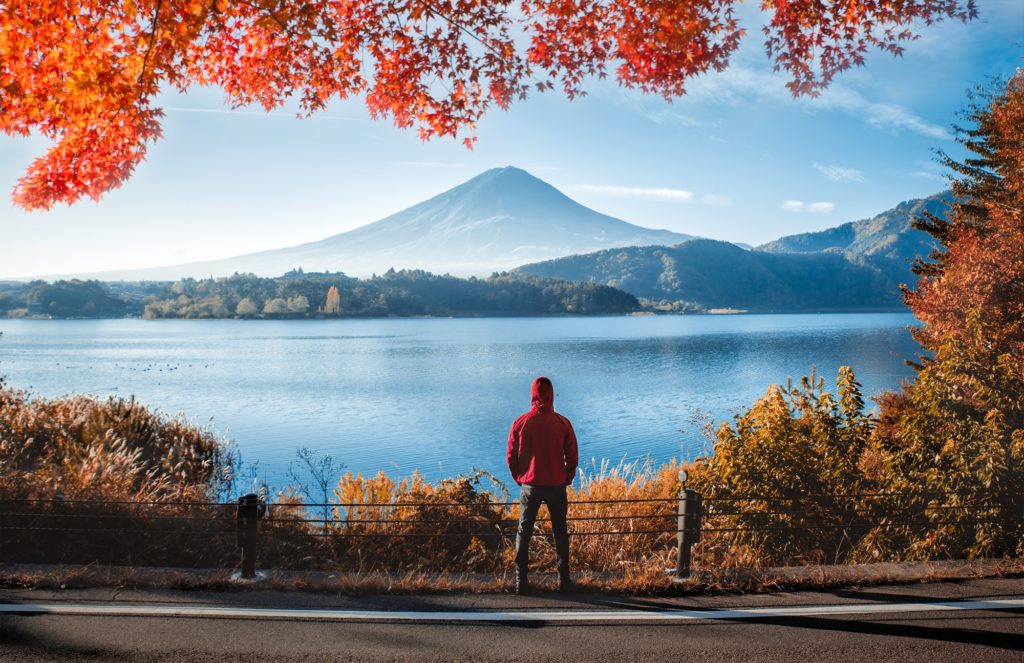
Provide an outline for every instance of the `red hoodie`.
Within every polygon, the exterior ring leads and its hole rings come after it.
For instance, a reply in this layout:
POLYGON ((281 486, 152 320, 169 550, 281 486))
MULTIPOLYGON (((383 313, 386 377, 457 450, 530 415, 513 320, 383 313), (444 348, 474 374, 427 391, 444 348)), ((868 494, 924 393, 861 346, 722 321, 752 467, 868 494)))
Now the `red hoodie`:
POLYGON ((572 426, 567 418, 555 412, 553 408, 554 393, 551 382, 545 377, 538 377, 532 382, 531 393, 532 409, 516 419, 510 428, 507 451, 507 464, 516 483, 537 486, 556 486, 571 484, 578 464, 577 440, 572 426))

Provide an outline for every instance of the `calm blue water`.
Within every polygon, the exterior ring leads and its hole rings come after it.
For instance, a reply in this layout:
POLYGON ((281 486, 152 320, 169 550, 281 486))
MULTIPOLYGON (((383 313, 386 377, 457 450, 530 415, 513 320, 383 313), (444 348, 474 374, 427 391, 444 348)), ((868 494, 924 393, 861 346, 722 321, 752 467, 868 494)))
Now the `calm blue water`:
POLYGON ((919 351, 905 327, 915 322, 909 314, 833 314, 576 318, 414 319, 317 321, 42 321, 0 320, 0 371, 11 385, 42 396, 78 393, 130 396, 170 413, 180 412, 236 441, 247 463, 259 460, 259 475, 278 486, 284 483, 296 449, 303 446, 334 457, 352 471, 401 475, 418 468, 433 479, 484 467, 504 479, 504 447, 509 423, 529 405, 529 382, 540 373, 553 378, 557 409, 574 421, 584 458, 690 457, 701 443, 690 420, 696 408, 721 421, 765 392, 767 385, 806 374, 814 364, 830 386, 840 365, 852 364, 868 395, 896 386, 912 373, 902 362, 919 351))

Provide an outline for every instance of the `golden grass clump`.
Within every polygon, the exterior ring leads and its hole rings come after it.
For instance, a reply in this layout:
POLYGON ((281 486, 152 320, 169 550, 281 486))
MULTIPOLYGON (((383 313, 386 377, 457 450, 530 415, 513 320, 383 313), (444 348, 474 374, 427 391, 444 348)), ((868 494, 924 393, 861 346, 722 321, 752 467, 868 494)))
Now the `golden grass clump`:
POLYGON ((71 396, 50 399, 30 397, 27 393, 0 385, 0 529, 0 559, 7 561, 103 561, 108 563, 215 564, 224 560, 224 551, 209 545, 214 538, 225 540, 231 534, 224 509, 206 504, 231 485, 232 457, 229 448, 206 430, 194 426, 180 417, 168 418, 130 399, 71 396))
POLYGON ((371 477, 347 473, 340 478, 328 507, 303 507, 294 493, 284 492, 272 507, 272 515, 263 530, 278 545, 300 536, 306 543, 315 542, 316 553, 331 566, 361 572, 386 570, 479 572, 496 570, 507 538, 509 513, 503 487, 484 471, 471 475, 429 483, 417 473, 396 482, 382 473, 371 477), (483 484, 489 481, 494 485, 488 490, 483 484))
MULTIPOLYGON (((272 517, 263 525, 268 547, 278 551, 291 547, 294 559, 330 561, 330 567, 361 573, 384 571, 479 573, 505 574, 513 564, 518 508, 515 494, 491 474, 480 471, 470 475, 429 483, 418 473, 397 481, 382 473, 371 477, 348 473, 340 478, 326 514, 321 507, 304 508, 295 493, 283 492, 271 507, 272 517), (315 540, 315 549, 296 550, 297 537, 304 547, 315 540)), ((622 463, 612 468, 607 463, 580 474, 578 490, 570 490, 570 526, 574 569, 593 574, 644 574, 657 567, 663 575, 675 538, 679 464, 675 462, 657 466, 649 462, 622 463)), ((548 514, 542 509, 532 543, 531 560, 536 569, 554 568, 554 553, 548 514)))
MULTIPOLYGON (((572 555, 577 567, 598 572, 641 574, 652 568, 664 574, 670 550, 674 549, 678 496, 680 489, 679 472, 682 467, 675 459, 657 466, 648 459, 610 466, 606 461, 599 465, 593 462, 588 471, 580 471, 579 489, 570 491, 570 518, 574 519, 571 530, 575 535, 572 542, 572 555)), ((553 564, 554 554, 551 538, 545 538, 543 545, 547 547, 553 564)))
POLYGON ((44 498, 126 500, 208 499, 213 496, 229 462, 224 446, 208 431, 196 427, 180 417, 167 418, 130 399, 71 396, 51 399, 30 398, 26 392, 4 388, 0 384, 0 495, 10 498, 44 498))

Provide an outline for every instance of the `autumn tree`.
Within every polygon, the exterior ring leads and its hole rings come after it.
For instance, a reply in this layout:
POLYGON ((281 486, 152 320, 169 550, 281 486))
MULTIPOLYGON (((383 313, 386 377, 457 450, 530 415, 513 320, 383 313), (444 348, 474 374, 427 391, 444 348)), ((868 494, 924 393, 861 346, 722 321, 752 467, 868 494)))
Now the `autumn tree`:
POLYGON ((253 299, 246 297, 239 301, 234 312, 238 317, 247 318, 251 318, 256 316, 260 313, 260 309, 253 299))
POLYGON ((328 290, 324 308, 324 312, 329 315, 341 315, 341 298, 340 293, 337 287, 332 285, 328 290))
POLYGON ((713 453, 696 461, 689 485, 715 504, 709 512, 709 528, 721 531, 707 542, 702 553, 714 556, 716 563, 745 566, 803 563, 831 563, 857 553, 858 538, 868 531, 862 505, 853 497, 868 488, 857 463, 870 438, 873 422, 865 413, 861 387, 850 367, 842 366, 837 373, 837 394, 828 393, 815 370, 798 384, 774 385, 750 408, 737 414, 733 423, 723 423, 713 432, 713 453))
POLYGON ((921 280, 904 298, 922 324, 913 333, 925 351, 915 380, 899 391, 881 395, 879 415, 863 414, 863 400, 852 372, 842 368, 837 380, 839 399, 827 394, 812 376, 797 389, 772 387, 761 400, 716 431, 712 456, 697 463, 690 483, 710 498, 741 507, 711 517, 721 534, 705 545, 705 553, 731 564, 783 563, 795 560, 972 557, 1024 554, 1024 70, 1005 84, 979 93, 965 114, 966 126, 956 127, 957 138, 971 155, 961 162, 946 155, 940 157, 958 176, 953 186, 955 200, 944 219, 930 215, 916 224, 939 240, 940 248, 916 267, 921 280))
MULTIPOLYGON (((260 104, 268 110, 296 97, 303 115, 321 111, 331 99, 363 95, 373 118, 390 118, 398 127, 418 127, 421 136, 461 136, 471 146, 473 125, 493 106, 504 108, 530 91, 558 87, 571 98, 582 93, 586 77, 604 77, 610 68, 621 85, 670 97, 683 94, 691 76, 725 68, 745 32, 734 15, 739 0, 491 0, 47 0, 0 0, 0 130, 12 136, 35 132, 55 142, 47 153, 33 162, 13 190, 15 203, 29 210, 96 197, 126 181, 161 132, 162 111, 154 104, 160 90, 219 85, 232 105, 260 104)), ((775 66, 789 73, 792 93, 814 95, 839 72, 863 62, 869 46, 898 55, 904 42, 914 38, 913 23, 975 17, 975 0, 764 0, 766 49, 775 66)))
POLYGON ((276 316, 287 314, 289 309, 288 306, 288 300, 279 297, 269 299, 264 303, 263 314, 267 315, 276 316))
POLYGON ((902 535, 909 556, 1024 554, 1024 72, 1020 72, 1003 87, 980 95, 965 114, 969 126, 957 128, 958 140, 972 155, 961 162, 944 155, 941 159, 959 175, 952 186, 956 199, 945 220, 923 218, 918 225, 942 242, 932 261, 919 264, 920 279, 915 290, 906 293, 906 301, 923 325, 913 333, 929 356, 922 360, 916 381, 899 394, 885 396, 876 438, 880 476, 892 490, 923 493, 917 510, 934 526, 924 530, 909 528, 902 535), (942 511, 928 509, 936 494, 965 508, 942 511))
POLYGON ((308 312, 309 306, 308 298, 302 295, 295 295, 287 299, 287 311, 291 314, 304 314, 308 312))

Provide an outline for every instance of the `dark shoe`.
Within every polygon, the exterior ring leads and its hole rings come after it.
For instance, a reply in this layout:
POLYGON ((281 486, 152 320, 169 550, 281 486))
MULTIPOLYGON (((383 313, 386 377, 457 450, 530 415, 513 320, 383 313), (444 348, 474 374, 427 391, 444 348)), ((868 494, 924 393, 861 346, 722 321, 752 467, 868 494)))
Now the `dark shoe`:
POLYGON ((573 592, 577 588, 569 575, 559 576, 558 592, 562 594, 567 594, 573 592))

